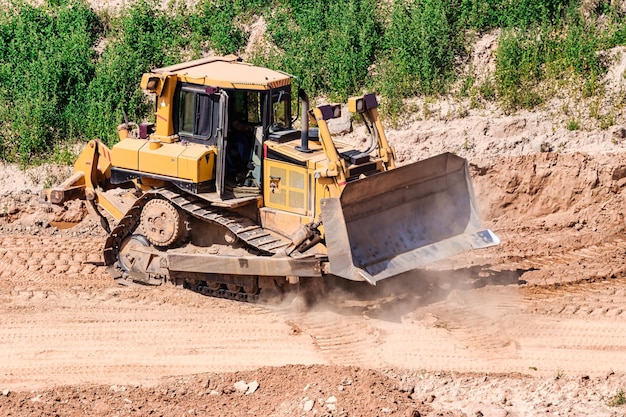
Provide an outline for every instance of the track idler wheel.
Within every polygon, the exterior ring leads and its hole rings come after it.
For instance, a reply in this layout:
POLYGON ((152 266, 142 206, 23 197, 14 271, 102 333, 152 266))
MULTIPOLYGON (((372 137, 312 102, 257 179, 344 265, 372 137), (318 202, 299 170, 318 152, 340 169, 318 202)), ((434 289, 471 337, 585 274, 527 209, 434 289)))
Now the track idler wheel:
POLYGON ((183 217, 173 204, 165 200, 159 199, 151 199, 143 208, 141 214, 141 225, 144 231, 146 237, 154 246, 163 247, 171 245, 183 237, 185 230, 183 217))
POLYGON ((117 256, 120 269, 127 273, 131 270, 134 260, 130 254, 130 250, 134 248, 141 247, 149 247, 150 245, 148 241, 144 236, 140 235, 133 235, 126 238, 122 243, 119 251, 117 256))
POLYGON ((243 291, 247 294, 251 295, 255 295, 258 294, 259 290, 259 287, 257 283, 251 283, 253 284, 243 286, 243 291))

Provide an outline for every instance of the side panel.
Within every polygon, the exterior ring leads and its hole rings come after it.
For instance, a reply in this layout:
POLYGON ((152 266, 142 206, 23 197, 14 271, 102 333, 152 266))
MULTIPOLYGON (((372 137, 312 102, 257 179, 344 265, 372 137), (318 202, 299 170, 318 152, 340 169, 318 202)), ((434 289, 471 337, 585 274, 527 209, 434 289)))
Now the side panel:
POLYGON ((139 170, 139 155, 138 153, 141 148, 148 145, 148 141, 135 139, 125 139, 114 145, 111 151, 111 162, 114 167, 132 170, 139 170))
POLYGON ((166 143, 156 149, 152 149, 148 146, 142 147, 139 151, 139 165, 138 170, 144 172, 173 177, 178 177, 178 157, 185 151, 186 147, 182 145, 166 143))
POLYGON ((303 225, 307 224, 313 221, 311 217, 290 213, 281 210, 277 210, 265 207, 259 209, 259 215, 263 228, 269 229, 277 232, 285 236, 290 236, 303 225))
POLYGON ((215 165, 216 147, 192 146, 187 147, 182 153, 178 159, 178 174, 180 178, 188 179, 195 182, 206 182, 215 178, 215 165))
POLYGON ((265 206, 289 212, 303 215, 307 215, 308 196, 309 184, 308 174, 305 167, 278 161, 265 159, 263 187, 265 206))

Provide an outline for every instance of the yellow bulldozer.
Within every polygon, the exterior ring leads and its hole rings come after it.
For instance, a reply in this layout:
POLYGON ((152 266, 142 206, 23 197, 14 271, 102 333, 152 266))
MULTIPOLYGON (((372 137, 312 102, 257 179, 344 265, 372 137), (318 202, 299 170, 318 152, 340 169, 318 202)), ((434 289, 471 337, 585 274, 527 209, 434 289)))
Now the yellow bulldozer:
POLYGON ((97 140, 90 141, 75 162, 73 175, 57 187, 41 191, 43 201, 59 205, 71 199, 82 199, 109 234, 104 247, 104 261, 114 278, 152 285, 172 282, 212 296, 253 301, 265 287, 281 291, 306 282, 323 282, 325 277, 333 276, 371 284, 471 249, 499 244, 497 236, 481 227, 467 163, 464 159, 447 152, 406 166, 397 166, 395 152, 387 140, 378 114, 375 94, 349 98, 347 110, 362 117, 370 136, 363 150, 332 139, 328 122, 341 115, 342 106, 329 104, 310 108, 306 93, 297 89, 298 99, 292 100, 293 75, 244 63, 235 56, 206 58, 153 70, 142 77, 141 87, 155 97, 155 123, 124 123, 117 128, 121 140, 110 149, 97 140), (301 117, 301 130, 294 129, 295 115, 301 117), (292 113, 292 105, 302 108, 292 113))

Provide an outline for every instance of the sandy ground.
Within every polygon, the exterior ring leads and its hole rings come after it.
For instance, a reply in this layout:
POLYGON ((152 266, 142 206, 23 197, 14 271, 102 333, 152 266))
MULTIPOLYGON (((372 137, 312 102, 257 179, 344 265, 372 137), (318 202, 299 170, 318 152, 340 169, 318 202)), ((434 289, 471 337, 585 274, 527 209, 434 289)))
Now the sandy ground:
MULTIPOLYGON (((49 221, 81 218, 80 205, 48 213, 37 203, 36 192, 43 182, 66 174, 50 167, 24 172, 5 165, 0 186, 0 415, 326 415, 475 416, 576 415, 625 416, 626 406, 616 404, 626 388, 626 154, 623 143, 588 143, 575 131, 567 143, 579 141, 586 152, 535 152, 520 141, 503 156, 506 143, 517 143, 513 133, 497 141, 498 147, 484 145, 486 135, 467 153, 484 222, 502 238, 501 246, 469 253, 382 283, 375 288, 344 283, 323 302, 306 312, 295 310, 289 300, 280 305, 256 305, 209 298, 178 288, 118 287, 102 268, 101 250, 105 234, 88 218, 73 229, 57 230, 49 221)), ((407 145, 408 129, 388 132, 400 154, 412 148, 411 160, 455 148, 455 130, 440 141, 442 127, 416 123, 412 136, 424 138, 407 145)), ((508 116, 488 122, 493 127, 515 124, 508 116)), ((476 124, 475 120, 461 119, 460 123, 476 124)), ((518 135, 534 134, 520 128, 518 135)))
MULTIPOLYGON (((468 253, 381 283, 377 288, 344 283, 308 312, 300 312, 289 299, 279 305, 254 305, 205 297, 179 288, 120 287, 114 284, 102 267, 103 232, 88 217, 73 229, 57 229, 52 221, 79 221, 85 214, 80 204, 58 211, 37 204, 38 189, 60 181, 70 173, 67 167, 41 167, 23 172, 13 166, 0 165, 0 415, 13 416, 244 416, 626 416, 626 118, 617 112, 614 127, 598 130, 589 119, 579 118, 587 130, 569 131, 565 127, 572 114, 581 115, 583 103, 567 102, 558 97, 539 111, 505 115, 495 110, 454 102, 414 102, 415 114, 387 132, 402 164, 446 152, 454 152, 469 160, 482 218, 503 241, 499 247, 468 253)), ((473 67, 492 71, 497 35, 489 34, 476 44, 473 67)), ((625 55, 618 54, 607 80, 614 94, 606 99, 623 100, 625 55)), ((364 128, 358 125, 344 140, 365 144, 364 128)))

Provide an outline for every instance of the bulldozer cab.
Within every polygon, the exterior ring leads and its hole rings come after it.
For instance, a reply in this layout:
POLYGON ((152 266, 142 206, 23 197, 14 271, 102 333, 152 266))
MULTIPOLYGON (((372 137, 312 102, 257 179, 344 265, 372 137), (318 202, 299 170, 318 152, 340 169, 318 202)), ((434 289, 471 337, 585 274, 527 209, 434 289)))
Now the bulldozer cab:
POLYGON ((181 83, 177 97, 179 109, 177 122, 175 128, 181 140, 191 142, 216 146, 218 150, 216 169, 216 188, 221 196, 234 195, 226 192, 239 188, 238 192, 256 193, 260 192, 262 179, 261 175, 263 144, 269 133, 291 130, 291 94, 289 86, 265 91, 238 89, 219 89, 185 83, 181 83))
MULTIPOLYGON (((183 147, 190 142, 206 146, 187 151, 191 160, 171 158, 172 164, 178 164, 178 169, 172 168, 166 175, 174 178, 171 182, 194 193, 210 193, 216 191, 222 200, 233 197, 232 188, 245 187, 245 191, 258 194, 261 188, 262 156, 263 143, 272 129, 291 129, 291 75, 277 71, 244 63, 233 55, 224 57, 210 57, 156 69, 142 77, 141 87, 149 93, 155 94, 155 109, 156 123, 149 137, 151 141, 167 144, 172 153, 183 152, 183 147), (215 158, 208 161, 202 163, 203 158, 215 158), (199 174, 194 174, 196 164, 199 174), (183 175, 191 169, 192 174, 183 175)), ((139 172, 145 177, 147 171, 157 176, 164 175, 165 170, 156 165, 148 170, 136 169, 134 161, 129 161, 128 170, 139 172)), ((129 159, 135 157, 135 153, 129 152, 129 159)), ((139 137, 148 140, 147 135, 139 137)))
POLYGON ((224 188, 219 190, 221 195, 225 195, 225 190, 232 191, 234 196, 259 193, 262 187, 263 144, 270 133, 291 130, 291 119, 290 112, 291 108, 290 87, 285 87, 280 89, 263 92, 251 90, 227 90, 223 91, 228 95, 227 116, 228 122, 224 123, 228 128, 224 137, 223 168, 219 172, 219 176, 224 178, 224 188))

